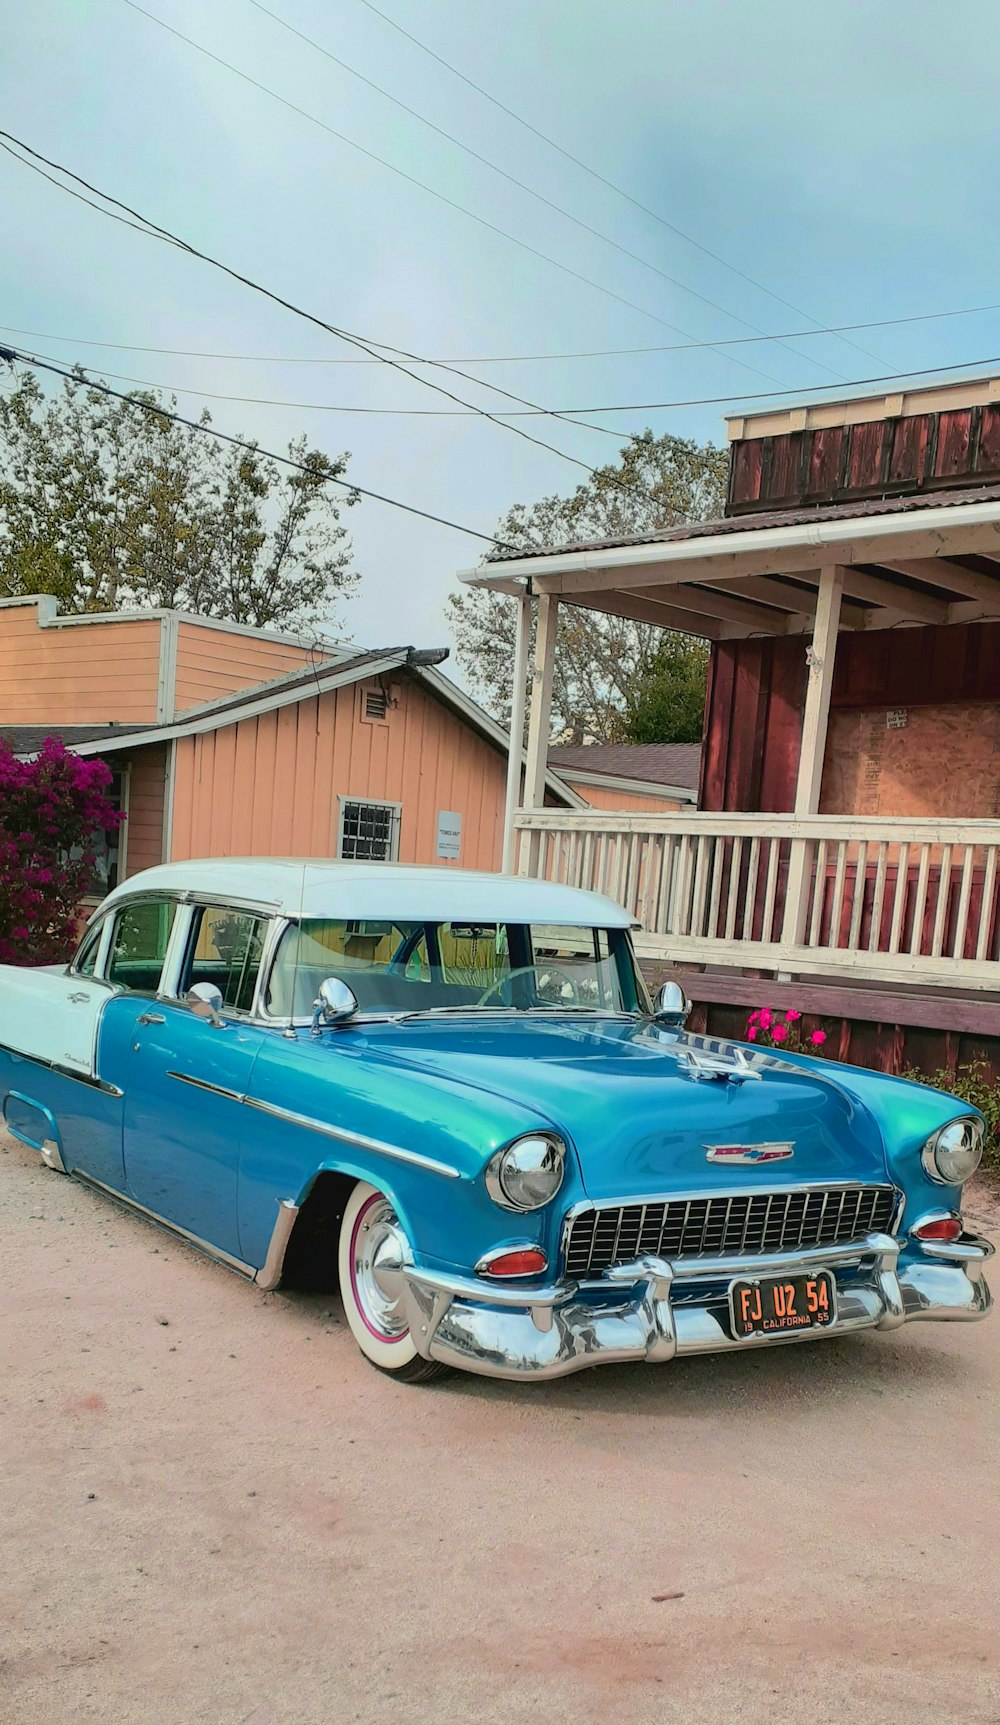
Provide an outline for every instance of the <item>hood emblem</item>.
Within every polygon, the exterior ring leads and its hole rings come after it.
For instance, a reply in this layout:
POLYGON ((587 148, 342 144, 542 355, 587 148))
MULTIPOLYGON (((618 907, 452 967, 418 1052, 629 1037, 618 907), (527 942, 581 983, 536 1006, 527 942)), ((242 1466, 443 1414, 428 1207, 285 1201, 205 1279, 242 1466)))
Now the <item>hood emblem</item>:
POLYGON ((756 1145, 728 1144, 705 1146, 707 1160, 711 1162, 721 1162, 732 1165, 758 1164, 791 1158, 794 1152, 794 1143, 771 1142, 756 1145))

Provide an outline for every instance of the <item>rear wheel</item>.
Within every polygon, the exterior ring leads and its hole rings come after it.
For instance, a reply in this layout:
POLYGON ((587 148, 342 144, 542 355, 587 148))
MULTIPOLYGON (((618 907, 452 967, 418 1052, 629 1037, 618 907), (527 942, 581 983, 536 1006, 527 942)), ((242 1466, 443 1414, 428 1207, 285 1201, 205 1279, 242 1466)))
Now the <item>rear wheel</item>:
POLYGON ((407 1324, 403 1302, 402 1264, 408 1252, 408 1243, 390 1200, 378 1188, 361 1181, 352 1189, 341 1223, 339 1243, 340 1285, 347 1321, 363 1354, 376 1368, 403 1382, 426 1382, 447 1370, 436 1362, 425 1360, 418 1352, 407 1324))

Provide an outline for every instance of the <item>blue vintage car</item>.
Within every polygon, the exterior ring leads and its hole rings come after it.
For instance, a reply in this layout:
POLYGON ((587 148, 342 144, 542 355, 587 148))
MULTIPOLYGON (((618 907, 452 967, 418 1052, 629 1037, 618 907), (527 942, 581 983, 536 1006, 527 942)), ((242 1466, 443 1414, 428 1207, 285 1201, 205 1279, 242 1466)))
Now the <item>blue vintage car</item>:
POLYGON ((425 1381, 449 1365, 502 1378, 548 1379, 592 1365, 801 1341, 918 1319, 978 1319, 991 1304, 983 1269, 992 1247, 962 1227, 962 1187, 981 1159, 983 1120, 942 1093, 872 1073, 685 1033, 686 1001, 673 983, 651 1004, 633 956, 628 913, 603 897, 529 879, 387 865, 224 859, 158 866, 116 888, 91 919, 74 961, 63 971, 0 968, 0 1097, 6 1126, 56 1170, 73 1174, 155 1219, 270 1290, 283 1279, 339 1287, 352 1333, 372 1364, 404 1381, 425 1381))

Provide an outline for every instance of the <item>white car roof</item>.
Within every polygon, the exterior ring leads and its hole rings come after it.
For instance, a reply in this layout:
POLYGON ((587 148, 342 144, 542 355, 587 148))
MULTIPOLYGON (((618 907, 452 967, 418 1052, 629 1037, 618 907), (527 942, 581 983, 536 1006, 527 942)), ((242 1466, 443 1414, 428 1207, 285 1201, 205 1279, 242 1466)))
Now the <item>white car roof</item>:
POLYGON ((558 884, 503 874, 384 863, 275 858, 216 858, 163 864, 136 874, 111 891, 101 908, 138 895, 159 894, 259 906, 269 912, 288 916, 350 920, 532 922, 584 927, 634 927, 633 917, 609 897, 558 884))

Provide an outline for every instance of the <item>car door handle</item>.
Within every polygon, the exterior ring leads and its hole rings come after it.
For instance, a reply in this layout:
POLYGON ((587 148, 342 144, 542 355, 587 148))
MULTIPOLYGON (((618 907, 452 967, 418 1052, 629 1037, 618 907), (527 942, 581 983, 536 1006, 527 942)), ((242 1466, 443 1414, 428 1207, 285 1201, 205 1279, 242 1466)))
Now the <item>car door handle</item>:
POLYGON ((161 1025, 166 1022, 164 1014, 152 1012, 146 1012, 138 1016, 136 1023, 139 1025, 161 1025))

